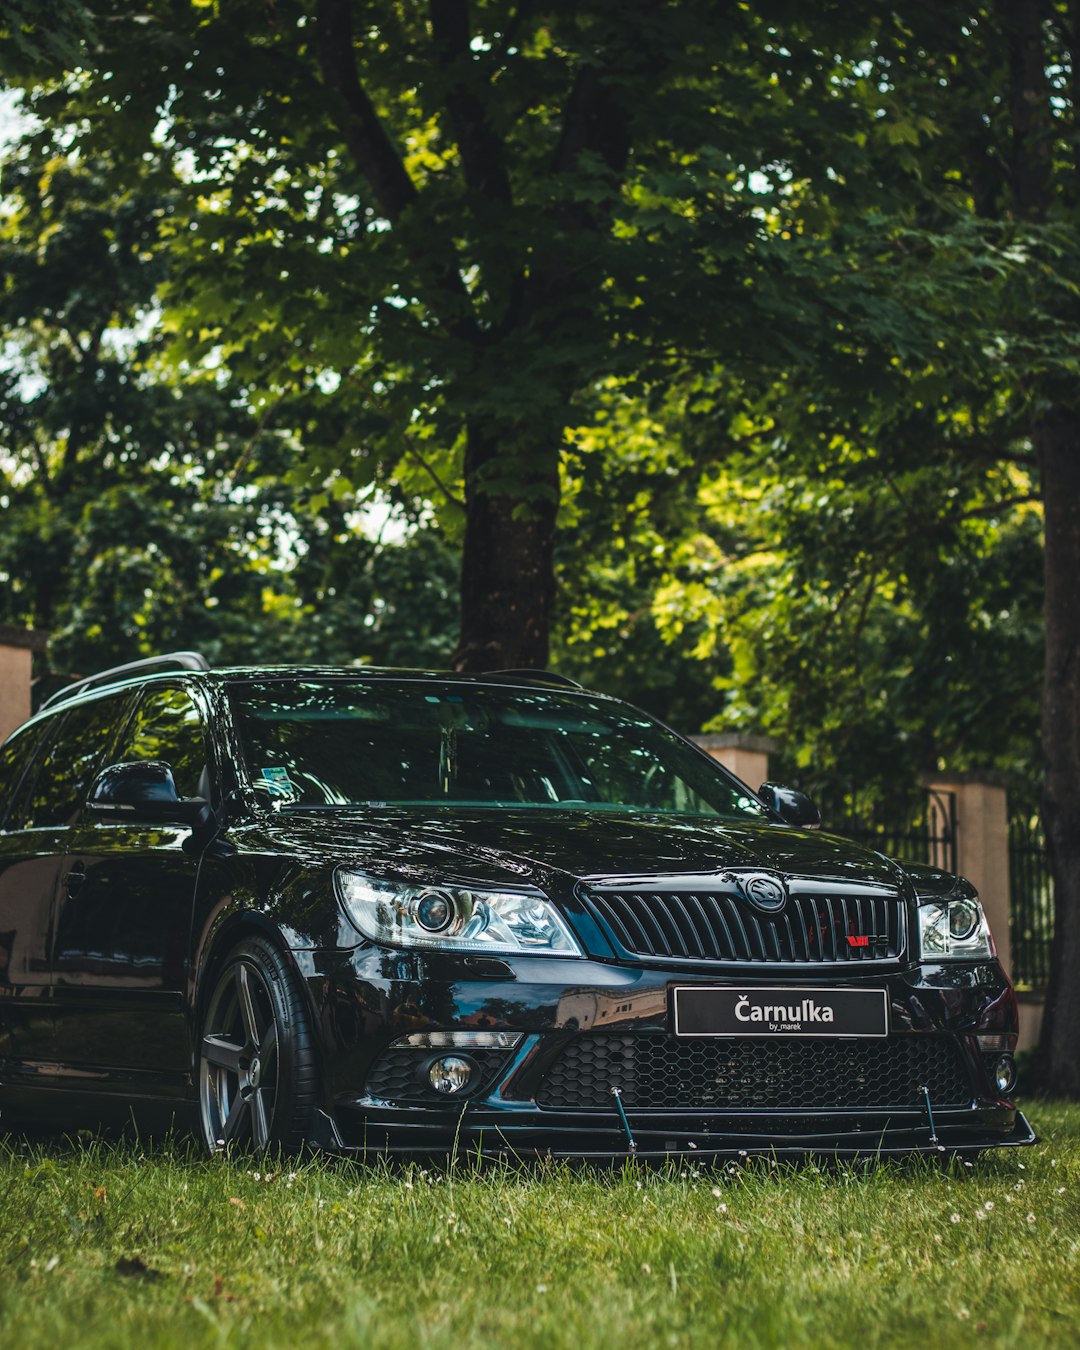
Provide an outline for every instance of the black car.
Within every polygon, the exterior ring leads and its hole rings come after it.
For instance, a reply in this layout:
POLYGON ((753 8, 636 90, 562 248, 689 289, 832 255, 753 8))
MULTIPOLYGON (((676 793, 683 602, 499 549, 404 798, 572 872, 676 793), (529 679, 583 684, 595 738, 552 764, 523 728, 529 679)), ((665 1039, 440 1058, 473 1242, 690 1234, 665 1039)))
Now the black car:
POLYGON ((769 1152, 885 1153, 1027 1144, 1035 1137, 1012 1101, 1018 1010, 975 892, 963 879, 889 858, 819 830, 808 799, 768 785, 756 794, 692 744, 631 707, 538 671, 466 675, 362 669, 209 668, 198 654, 182 653, 105 672, 58 694, 0 750, 0 1107, 4 1122, 196 1121, 207 1148, 318 1145, 343 1151, 637 1157, 769 1152))

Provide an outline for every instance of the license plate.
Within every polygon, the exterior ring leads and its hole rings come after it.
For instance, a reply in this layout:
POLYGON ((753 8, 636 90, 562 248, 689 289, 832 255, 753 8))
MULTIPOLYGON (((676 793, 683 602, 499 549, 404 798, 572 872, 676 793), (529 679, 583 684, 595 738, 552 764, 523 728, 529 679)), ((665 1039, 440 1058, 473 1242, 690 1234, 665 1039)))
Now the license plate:
POLYGON ((673 988, 674 1029, 677 1036, 748 1037, 788 1036, 807 1037, 885 1037, 888 1033, 888 999, 886 991, 842 988, 759 987, 749 988, 682 986, 673 988))

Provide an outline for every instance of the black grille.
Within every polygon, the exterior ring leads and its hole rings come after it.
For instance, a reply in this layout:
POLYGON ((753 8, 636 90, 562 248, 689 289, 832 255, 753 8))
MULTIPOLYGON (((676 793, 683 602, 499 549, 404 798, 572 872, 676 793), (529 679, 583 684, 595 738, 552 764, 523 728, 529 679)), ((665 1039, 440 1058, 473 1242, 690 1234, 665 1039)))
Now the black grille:
POLYGON ((908 1035, 861 1041, 804 1040, 791 1038, 760 1040, 682 1040, 662 1033, 629 1035, 582 1035, 570 1043, 545 1077, 535 1098, 541 1106, 585 1109, 612 1107, 611 1087, 618 1086, 627 1109, 791 1110, 919 1107, 923 1102, 920 1087, 927 1086, 934 1105, 953 1106, 968 1104, 972 1095, 960 1048, 951 1038, 908 1035))
POLYGON ((379 1056, 367 1077, 366 1090, 369 1096, 388 1101, 449 1101, 446 1097, 435 1092, 427 1078, 427 1071, 433 1060, 445 1055, 459 1055, 474 1061, 480 1069, 479 1081, 469 1085, 468 1096, 489 1087, 497 1071, 508 1058, 511 1051, 505 1048, 445 1048, 438 1050, 415 1047, 390 1047, 379 1056))
POLYGON ((713 891, 594 890, 582 891, 582 899, 594 917, 623 951, 635 956, 764 964, 853 964, 896 959, 902 950, 903 934, 900 901, 898 895, 834 892, 790 895, 784 908, 776 914, 759 914, 732 893, 713 891), (867 938, 865 945, 853 944, 852 938, 867 938))

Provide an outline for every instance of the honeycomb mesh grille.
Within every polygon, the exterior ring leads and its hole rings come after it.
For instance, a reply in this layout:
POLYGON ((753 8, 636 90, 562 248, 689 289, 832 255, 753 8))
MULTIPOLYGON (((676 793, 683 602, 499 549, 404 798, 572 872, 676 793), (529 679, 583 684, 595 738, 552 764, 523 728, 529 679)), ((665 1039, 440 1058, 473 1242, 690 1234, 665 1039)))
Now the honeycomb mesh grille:
POLYGON ((623 952, 636 956, 731 962, 743 964, 831 964, 854 965, 898 958, 903 940, 901 902, 895 894, 791 894, 783 910, 775 914, 759 914, 726 891, 583 890, 582 899, 594 918, 623 952), (868 938, 866 945, 854 945, 849 938, 868 938))
POLYGON ((901 1036, 861 1041, 806 1040, 791 1038, 762 1040, 716 1039, 687 1041, 663 1034, 640 1033, 636 1035, 581 1035, 570 1043, 543 1079, 535 1100, 542 1106, 586 1109, 612 1106, 611 1088, 618 1085, 626 1108, 727 1110, 911 1108, 922 1104, 921 1086, 927 1085, 934 1105, 967 1105, 972 1095, 959 1045, 949 1037, 901 1036))

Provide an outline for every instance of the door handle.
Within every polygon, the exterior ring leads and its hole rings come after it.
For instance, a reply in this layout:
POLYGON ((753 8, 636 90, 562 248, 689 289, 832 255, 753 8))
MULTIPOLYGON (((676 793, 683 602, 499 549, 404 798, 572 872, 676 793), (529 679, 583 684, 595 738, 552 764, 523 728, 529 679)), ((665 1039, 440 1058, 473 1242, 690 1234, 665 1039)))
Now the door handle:
POLYGON ((62 877, 62 883, 69 897, 74 897, 82 887, 86 879, 85 865, 77 863, 62 877))

